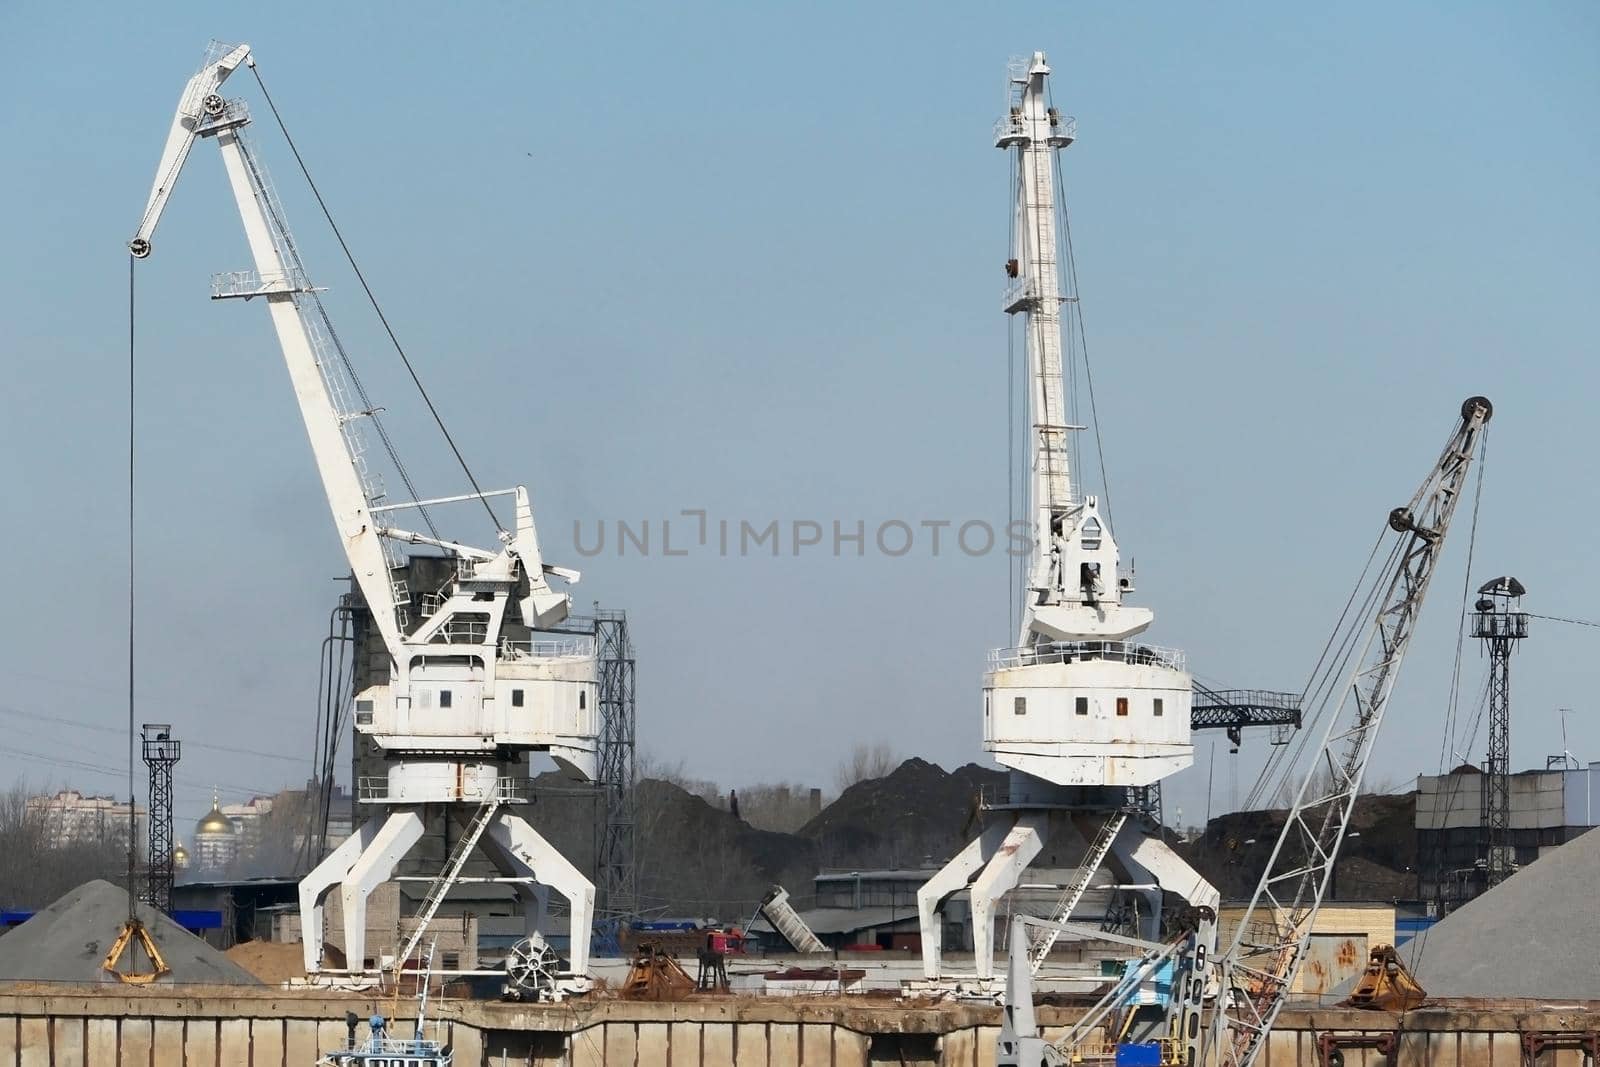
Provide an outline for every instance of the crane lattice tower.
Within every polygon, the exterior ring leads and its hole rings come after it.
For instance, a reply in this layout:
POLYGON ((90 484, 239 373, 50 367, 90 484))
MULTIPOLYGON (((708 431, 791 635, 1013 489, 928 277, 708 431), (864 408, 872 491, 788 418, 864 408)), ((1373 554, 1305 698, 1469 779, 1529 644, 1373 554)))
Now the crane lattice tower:
POLYGON ((1488 698, 1490 725, 1487 760, 1483 780, 1482 827, 1482 852, 1486 867, 1486 888, 1493 888, 1510 875, 1515 867, 1510 839, 1510 658, 1519 641, 1528 635, 1528 614, 1518 609, 1526 588, 1514 577, 1499 577, 1482 586, 1472 619, 1472 636, 1483 641, 1490 659, 1488 698))
POLYGON ((147 723, 141 729, 142 757, 149 772, 148 863, 144 901, 165 912, 171 911, 171 898, 174 879, 173 792, 173 769, 181 756, 181 743, 171 737, 171 724, 147 723))

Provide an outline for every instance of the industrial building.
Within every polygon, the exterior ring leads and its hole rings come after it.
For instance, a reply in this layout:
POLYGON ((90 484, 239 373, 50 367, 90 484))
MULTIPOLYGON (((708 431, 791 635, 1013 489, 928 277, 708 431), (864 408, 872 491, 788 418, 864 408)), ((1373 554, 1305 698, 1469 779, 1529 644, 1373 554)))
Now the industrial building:
MULTIPOLYGON (((1485 801, 1488 794, 1486 774, 1476 766, 1465 764, 1442 776, 1418 776, 1415 824, 1418 843, 1418 897, 1447 912, 1487 890, 1485 801)), ((1600 822, 1600 761, 1583 766, 1566 756, 1551 759, 1548 767, 1509 775, 1509 842, 1515 867, 1524 866, 1577 837, 1600 822)))

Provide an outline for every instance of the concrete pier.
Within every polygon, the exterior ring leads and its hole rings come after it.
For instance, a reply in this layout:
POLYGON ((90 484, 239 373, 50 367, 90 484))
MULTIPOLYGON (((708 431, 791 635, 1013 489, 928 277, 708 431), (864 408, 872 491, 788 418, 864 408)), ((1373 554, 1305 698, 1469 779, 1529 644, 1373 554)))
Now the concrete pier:
MULTIPOLYGON (((441 1001, 435 1013, 461 1067, 860 1067, 881 1063, 953 1067, 993 1067, 998 1009, 970 1006, 910 1006, 889 1000, 720 997, 665 1003, 600 1000, 547 1006, 468 1001, 441 1001)), ((169 987, 151 991, 82 987, 0 986, 0 1067, 310 1067, 319 1051, 338 1048, 344 1040, 346 1015, 389 1014, 390 1000, 258 990, 169 987)), ((1583 1032, 1600 1033, 1600 1003, 1566 1007, 1512 1001, 1425 1008, 1400 1016, 1302 1005, 1285 1010, 1263 1058, 1263 1067, 1324 1067, 1318 1044, 1341 1044, 1346 1067, 1590 1067, 1582 1050, 1583 1032), (1525 1052, 1540 1041, 1550 1041, 1530 1060, 1525 1052)), ((1049 1034, 1059 1034, 1076 1015, 1076 1009, 1039 1009, 1049 1034)), ((400 1001, 401 1034, 411 1003, 400 1001)))

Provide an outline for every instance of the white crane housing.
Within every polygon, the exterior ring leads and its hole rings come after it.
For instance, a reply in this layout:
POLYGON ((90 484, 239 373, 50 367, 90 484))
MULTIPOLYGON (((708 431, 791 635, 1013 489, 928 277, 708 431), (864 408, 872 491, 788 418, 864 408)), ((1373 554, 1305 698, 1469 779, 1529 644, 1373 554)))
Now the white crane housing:
MULTIPOLYGON (((222 84, 239 66, 255 67, 249 46, 212 44, 200 69, 184 88, 144 214, 129 248, 136 260, 150 256, 156 227, 194 142, 208 138, 218 145, 256 267, 214 277, 212 298, 262 299, 272 319, 337 531, 390 662, 387 679, 355 693, 354 728, 373 739, 385 754, 387 775, 358 783, 358 799, 379 809, 310 873, 299 887, 307 973, 322 971, 323 901, 336 886, 340 888, 348 971, 364 970, 366 898, 424 833, 424 805, 442 805, 485 850, 523 898, 529 933, 535 934, 548 886, 568 899, 571 916, 571 986, 581 986, 586 973, 594 886, 510 808, 529 800, 525 765, 530 753, 547 754, 577 778, 595 777, 599 729, 595 651, 592 638, 545 633, 568 617, 571 597, 550 588, 549 576, 575 583, 577 572, 549 565, 541 554, 526 488, 390 503, 368 454, 361 424, 377 412, 356 407, 320 297, 307 274, 263 163, 244 132, 251 119, 245 103, 218 95, 222 84), (499 531, 500 546, 487 550, 392 525, 406 511, 481 501, 493 497, 511 497, 515 528, 499 531), (417 594, 402 579, 405 544, 428 546, 455 560, 454 578, 441 589, 417 594)), ((441 875, 440 897, 454 878, 441 875)))

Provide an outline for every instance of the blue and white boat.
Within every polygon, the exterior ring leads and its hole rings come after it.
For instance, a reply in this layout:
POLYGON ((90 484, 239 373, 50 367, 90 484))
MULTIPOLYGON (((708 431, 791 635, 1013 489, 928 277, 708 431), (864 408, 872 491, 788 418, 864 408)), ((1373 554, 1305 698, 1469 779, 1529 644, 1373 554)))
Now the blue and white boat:
POLYGON ((434 1024, 436 1038, 427 1038, 425 1022, 428 989, 431 976, 432 947, 430 946, 420 974, 419 1004, 413 1037, 407 1038, 392 1036, 389 1031, 390 1021, 380 1014, 373 1014, 368 1021, 369 1037, 363 1042, 357 1042, 359 1019, 353 1012, 347 1016, 348 1035, 346 1048, 322 1053, 315 1067, 452 1067, 453 1053, 452 1047, 437 1040, 438 1023, 434 1024))

